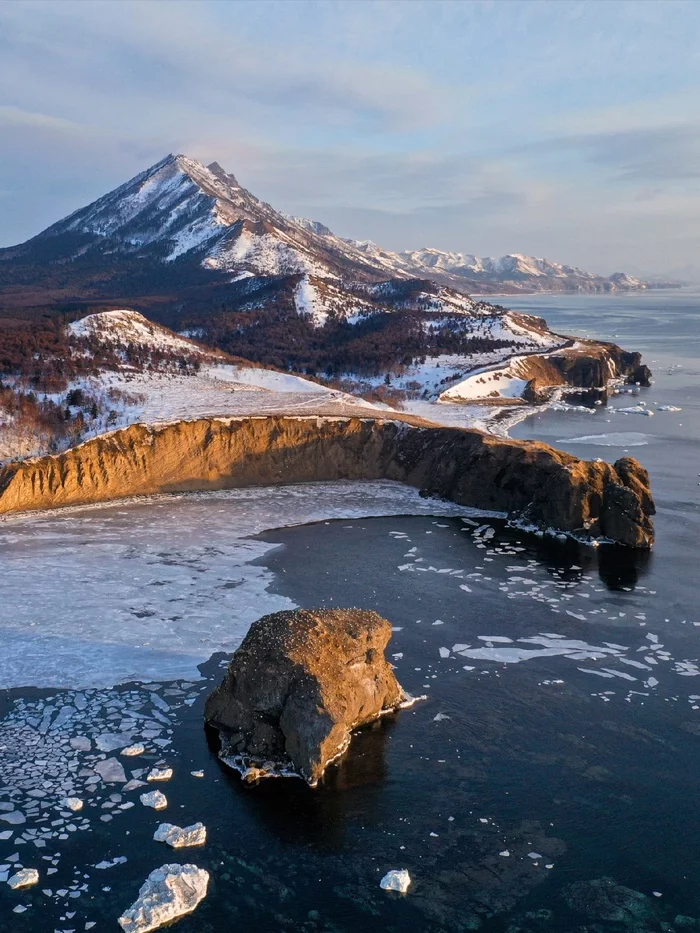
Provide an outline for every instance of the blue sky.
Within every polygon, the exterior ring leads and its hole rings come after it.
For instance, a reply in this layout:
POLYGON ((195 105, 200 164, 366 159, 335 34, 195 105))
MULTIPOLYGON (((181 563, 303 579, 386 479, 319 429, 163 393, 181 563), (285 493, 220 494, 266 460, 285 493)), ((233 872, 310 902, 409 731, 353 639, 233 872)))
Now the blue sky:
POLYGON ((341 235, 372 239, 394 250, 432 246, 489 255, 525 251, 601 272, 700 274, 700 4, 692 1, 452 2, 409 0, 222 2, 11 0, 0 5, 0 245, 11 245, 32 235, 173 151, 222 164, 253 192, 281 209, 321 220, 341 235))

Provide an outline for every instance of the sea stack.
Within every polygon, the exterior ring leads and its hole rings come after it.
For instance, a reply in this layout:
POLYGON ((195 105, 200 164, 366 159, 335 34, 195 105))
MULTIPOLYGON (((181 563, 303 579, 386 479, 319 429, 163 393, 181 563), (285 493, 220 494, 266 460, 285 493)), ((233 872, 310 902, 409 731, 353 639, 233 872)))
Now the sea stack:
POLYGON ((389 622, 375 612, 357 609, 283 611, 256 620, 232 660, 223 681, 206 700, 205 720, 219 730, 222 745, 220 757, 253 784, 263 777, 296 774, 315 787, 328 765, 346 751, 353 730, 404 704, 408 699, 383 654, 393 632, 389 622))

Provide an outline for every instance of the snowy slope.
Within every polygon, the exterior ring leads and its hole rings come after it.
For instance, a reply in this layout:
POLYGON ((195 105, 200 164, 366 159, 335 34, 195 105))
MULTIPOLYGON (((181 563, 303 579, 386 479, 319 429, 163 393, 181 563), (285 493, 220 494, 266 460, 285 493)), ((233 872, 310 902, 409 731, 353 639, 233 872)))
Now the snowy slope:
POLYGON ((120 309, 89 315, 69 325, 69 329, 73 336, 91 338, 110 344, 129 343, 140 347, 175 352, 184 352, 198 355, 217 355, 212 351, 207 351, 190 340, 182 338, 165 328, 151 322, 139 313, 126 309, 120 309))
MULTIPOLYGON (((259 414, 371 414, 377 410, 373 405, 295 375, 245 363, 232 363, 221 353, 209 350, 150 322, 137 312, 124 309, 93 314, 68 326, 75 359, 83 362, 97 343, 115 350, 116 366, 104 367, 95 374, 92 366, 82 367, 91 374, 74 377, 61 392, 43 393, 43 399, 66 409, 72 419, 82 418, 84 422, 78 433, 68 433, 58 445, 59 450, 105 432, 141 422, 152 423, 209 416, 233 416, 259 414), (85 400, 68 402, 79 389, 85 400), (138 364, 131 363, 134 347, 138 350, 138 364), (181 361, 194 362, 195 366, 180 366, 181 361)), ((0 409, 0 461, 46 453, 51 439, 46 433, 18 423, 16 419, 0 409)))
POLYGON ((295 288, 294 300, 297 313, 310 319, 315 326, 323 326, 330 317, 354 324, 372 314, 385 312, 389 310, 380 303, 378 304, 368 300, 361 295, 357 295, 343 289, 341 285, 310 275, 304 275, 295 288))

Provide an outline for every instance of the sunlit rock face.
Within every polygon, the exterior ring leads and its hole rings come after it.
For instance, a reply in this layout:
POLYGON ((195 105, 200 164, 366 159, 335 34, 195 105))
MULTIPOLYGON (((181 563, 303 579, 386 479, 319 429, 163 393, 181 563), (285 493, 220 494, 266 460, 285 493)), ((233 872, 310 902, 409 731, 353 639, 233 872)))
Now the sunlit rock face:
POLYGON ((615 465, 582 460, 539 442, 506 440, 471 430, 440 427, 416 420, 379 420, 357 417, 273 417, 209 418, 154 426, 138 425, 100 437, 58 455, 8 465, 0 469, 0 513, 89 503, 142 494, 337 480, 396 480, 420 489, 422 494, 503 513, 538 527, 609 539, 633 547, 649 547, 653 541, 651 515, 655 512, 647 473, 635 459, 625 457, 615 465))
POLYGON ((272 614, 256 621, 233 658, 223 683, 209 696, 204 714, 208 722, 219 729, 222 737, 222 759, 242 771, 250 781, 286 770, 297 773, 315 786, 329 763, 340 756, 349 745, 352 730, 373 720, 408 701, 383 653, 391 637, 391 623, 374 612, 355 609, 338 610, 296 610, 272 614))

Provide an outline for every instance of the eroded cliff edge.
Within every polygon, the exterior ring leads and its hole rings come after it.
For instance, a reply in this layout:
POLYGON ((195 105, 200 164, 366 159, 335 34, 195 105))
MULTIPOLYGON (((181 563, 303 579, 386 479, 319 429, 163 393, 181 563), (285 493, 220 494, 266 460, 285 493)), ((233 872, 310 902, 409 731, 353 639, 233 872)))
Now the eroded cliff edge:
POLYGON ((63 453, 7 465, 0 470, 0 513, 92 503, 134 495, 347 479, 364 480, 391 479, 419 488, 423 494, 452 500, 460 504, 500 511, 539 527, 608 538, 628 546, 646 548, 654 542, 651 516, 655 512, 646 470, 633 458, 622 458, 614 464, 584 461, 539 442, 506 440, 470 430, 355 417, 272 417, 209 418, 150 426, 139 424, 96 438, 63 453))

